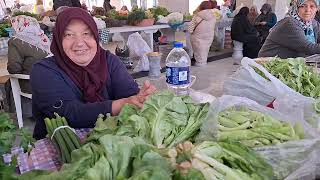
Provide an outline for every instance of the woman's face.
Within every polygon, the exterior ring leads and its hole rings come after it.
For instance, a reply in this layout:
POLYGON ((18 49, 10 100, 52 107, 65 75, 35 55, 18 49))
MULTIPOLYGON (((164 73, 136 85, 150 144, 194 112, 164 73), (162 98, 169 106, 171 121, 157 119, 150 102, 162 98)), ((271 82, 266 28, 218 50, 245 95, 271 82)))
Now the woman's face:
POLYGON ((80 66, 87 66, 93 59, 97 52, 97 43, 92 32, 88 26, 83 22, 83 21, 75 19, 70 21, 64 32, 63 41, 62 39, 62 44, 64 51, 69 58, 76 64, 80 66))
POLYGON ((315 1, 307 0, 303 5, 298 8, 298 14, 301 19, 306 22, 312 20, 315 16, 317 9, 317 5, 313 2, 315 1))
POLYGON ((250 13, 253 14, 257 13, 256 12, 256 9, 253 7, 250 8, 250 13))

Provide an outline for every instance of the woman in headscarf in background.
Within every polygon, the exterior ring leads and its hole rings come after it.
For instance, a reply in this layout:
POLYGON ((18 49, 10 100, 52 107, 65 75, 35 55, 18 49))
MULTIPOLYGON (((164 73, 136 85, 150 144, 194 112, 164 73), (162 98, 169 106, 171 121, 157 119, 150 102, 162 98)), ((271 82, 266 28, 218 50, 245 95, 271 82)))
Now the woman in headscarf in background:
MULTIPOLYGON (((30 75, 33 64, 49 55, 50 53, 50 41, 49 39, 40 28, 38 21, 34 18, 29 16, 20 15, 11 18, 11 23, 13 28, 15 32, 14 36, 8 41, 8 58, 7 69, 10 74, 23 74, 30 75)), ((32 116, 31 107, 31 100, 26 98, 22 98, 23 118, 29 118, 32 116)), ((14 105, 12 97, 10 82, 8 81, 6 84, 6 93, 10 112, 14 112, 14 105)), ((27 93, 31 93, 31 86, 28 80, 19 80, 21 91, 27 93)))
POLYGON ((271 31, 259 53, 259 57, 270 57, 277 56, 281 58, 288 58, 303 57, 311 55, 320 53, 320 41, 319 37, 320 33, 320 26, 318 22, 314 20, 315 14, 317 10, 317 5, 315 0, 296 0, 298 1, 293 3, 286 17, 277 23, 277 24, 271 31))
POLYGON ((261 13, 256 19, 255 23, 256 27, 262 38, 262 42, 264 42, 269 33, 269 31, 277 22, 277 16, 272 12, 272 8, 270 4, 266 3, 262 6, 262 7, 260 11, 261 13))
POLYGON ((261 45, 260 40, 258 37, 258 33, 256 29, 254 27, 249 21, 248 16, 249 12, 249 8, 247 7, 242 7, 239 12, 234 18, 231 28, 231 36, 232 40, 235 40, 243 43, 243 55, 246 57, 252 58, 256 58, 260 49, 261 45))
POLYGON ((44 122, 45 117, 53 118, 55 112, 62 116, 66 117, 69 125, 74 128, 93 128, 99 114, 108 114, 117 115, 125 104, 132 104, 141 107, 147 96, 155 91, 155 87, 146 81, 140 91, 137 84, 130 75, 124 65, 118 57, 103 49, 99 45, 99 40, 97 27, 95 21, 89 13, 80 8, 67 8, 58 15, 51 45, 51 51, 54 56, 42 60, 34 65, 31 73, 32 91, 32 105, 33 114, 36 120, 36 125, 34 131, 34 137, 37 139, 44 138, 47 133, 44 122))
POLYGON ((258 13, 257 6, 256 5, 252 5, 250 8, 250 10, 248 16, 249 21, 253 26, 255 22, 255 21, 259 14, 258 13))

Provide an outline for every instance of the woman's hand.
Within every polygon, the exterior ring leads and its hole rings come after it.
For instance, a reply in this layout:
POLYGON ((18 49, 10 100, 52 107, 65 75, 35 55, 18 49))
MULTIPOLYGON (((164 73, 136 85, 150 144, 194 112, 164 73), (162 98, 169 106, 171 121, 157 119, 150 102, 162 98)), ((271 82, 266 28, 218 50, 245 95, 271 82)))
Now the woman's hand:
POLYGON ((148 80, 146 81, 145 81, 143 86, 140 90, 138 94, 130 97, 128 98, 127 103, 135 105, 139 107, 140 108, 142 108, 144 102, 148 96, 156 92, 156 89, 154 85, 152 85, 148 80))
POLYGON ((136 106, 140 108, 142 108, 143 104, 147 97, 155 92, 156 92, 156 90, 155 86, 150 83, 149 81, 145 81, 143 87, 142 87, 137 95, 131 96, 127 98, 120 99, 112 102, 112 114, 115 115, 119 114, 119 111, 120 113, 122 107, 126 104, 131 104, 136 106))

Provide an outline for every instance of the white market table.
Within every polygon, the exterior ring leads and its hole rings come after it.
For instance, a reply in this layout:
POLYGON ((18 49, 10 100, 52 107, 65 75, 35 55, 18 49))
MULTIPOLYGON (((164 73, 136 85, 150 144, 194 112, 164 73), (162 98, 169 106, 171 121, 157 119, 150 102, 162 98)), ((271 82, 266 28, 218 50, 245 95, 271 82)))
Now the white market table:
POLYGON ((148 37, 147 43, 153 51, 153 33, 157 32, 159 29, 162 33, 162 29, 169 29, 168 31, 170 32, 171 30, 174 34, 175 30, 173 29, 171 29, 169 25, 165 24, 160 24, 162 25, 155 25, 143 27, 135 26, 130 26, 114 27, 108 28, 110 34, 119 33, 123 38, 125 42, 126 43, 130 34, 137 32, 144 32, 148 37))

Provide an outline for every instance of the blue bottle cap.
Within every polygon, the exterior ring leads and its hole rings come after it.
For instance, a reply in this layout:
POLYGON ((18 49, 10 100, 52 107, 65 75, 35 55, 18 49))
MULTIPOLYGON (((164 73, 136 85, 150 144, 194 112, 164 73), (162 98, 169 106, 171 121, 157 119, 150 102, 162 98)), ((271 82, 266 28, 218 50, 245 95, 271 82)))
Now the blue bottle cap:
POLYGON ((183 48, 183 43, 181 42, 174 42, 174 48, 183 48))

